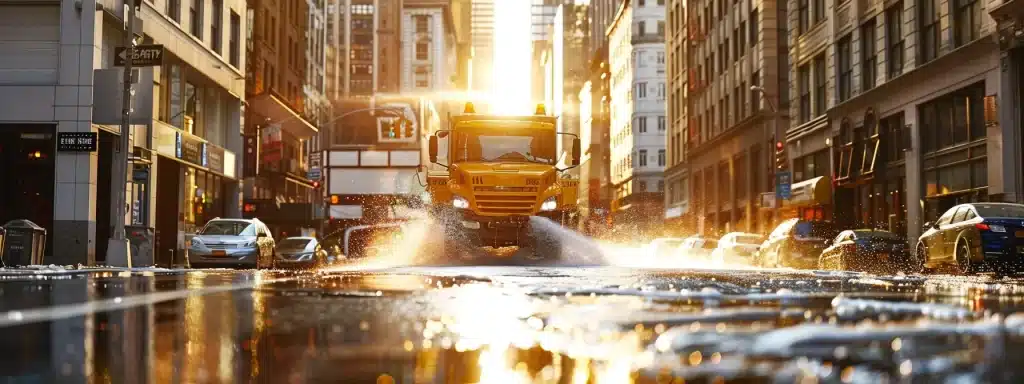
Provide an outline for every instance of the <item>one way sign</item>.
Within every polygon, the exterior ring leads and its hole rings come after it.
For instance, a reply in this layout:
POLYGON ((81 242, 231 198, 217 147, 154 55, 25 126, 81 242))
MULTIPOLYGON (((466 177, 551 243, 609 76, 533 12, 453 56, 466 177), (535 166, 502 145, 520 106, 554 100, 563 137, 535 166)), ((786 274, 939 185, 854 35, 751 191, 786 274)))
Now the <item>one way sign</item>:
MULTIPOLYGON (((132 58, 132 66, 137 67, 161 66, 164 49, 163 45, 139 45, 135 47, 132 58)), ((115 47, 115 66, 124 66, 126 61, 127 51, 126 47, 115 47)))

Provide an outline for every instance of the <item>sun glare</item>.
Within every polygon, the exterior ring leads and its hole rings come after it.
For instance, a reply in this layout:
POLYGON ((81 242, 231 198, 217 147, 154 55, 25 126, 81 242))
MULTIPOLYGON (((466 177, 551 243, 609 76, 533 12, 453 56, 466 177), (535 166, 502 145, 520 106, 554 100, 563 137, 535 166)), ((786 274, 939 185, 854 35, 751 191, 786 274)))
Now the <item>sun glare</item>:
POLYGON ((492 84, 491 107, 496 114, 528 114, 532 110, 530 105, 531 63, 532 46, 530 39, 530 2, 519 0, 494 0, 494 62, 492 68, 492 84))

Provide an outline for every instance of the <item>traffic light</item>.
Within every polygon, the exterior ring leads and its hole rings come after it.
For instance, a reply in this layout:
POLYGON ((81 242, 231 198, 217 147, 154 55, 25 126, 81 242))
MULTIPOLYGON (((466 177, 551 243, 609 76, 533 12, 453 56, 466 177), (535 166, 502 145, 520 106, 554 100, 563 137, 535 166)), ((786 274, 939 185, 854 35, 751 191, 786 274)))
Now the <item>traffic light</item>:
POLYGON ((775 158, 776 168, 779 172, 788 168, 788 161, 787 157, 785 150, 785 143, 781 141, 777 141, 775 145, 775 158))

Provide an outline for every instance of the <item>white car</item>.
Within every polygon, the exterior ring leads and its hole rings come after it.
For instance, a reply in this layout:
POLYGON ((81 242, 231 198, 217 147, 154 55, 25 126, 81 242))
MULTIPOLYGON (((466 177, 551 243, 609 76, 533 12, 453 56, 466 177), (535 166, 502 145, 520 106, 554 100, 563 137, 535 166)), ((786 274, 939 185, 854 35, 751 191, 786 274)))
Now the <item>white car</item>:
POLYGON ((676 251, 683 241, 683 239, 677 238, 659 238, 651 242, 647 247, 648 256, 658 258, 670 257, 674 255, 676 251))
POLYGON ((678 254, 683 257, 693 261, 710 261, 710 257, 712 252, 717 246, 718 241, 714 239, 706 238, 698 236, 693 236, 684 240, 678 249, 678 254))
POLYGON ((733 265, 753 265, 753 256, 759 248, 761 243, 765 240, 763 236, 757 234, 738 232, 733 232, 723 236, 718 242, 717 247, 712 251, 711 256, 712 262, 716 265, 720 266, 733 265))

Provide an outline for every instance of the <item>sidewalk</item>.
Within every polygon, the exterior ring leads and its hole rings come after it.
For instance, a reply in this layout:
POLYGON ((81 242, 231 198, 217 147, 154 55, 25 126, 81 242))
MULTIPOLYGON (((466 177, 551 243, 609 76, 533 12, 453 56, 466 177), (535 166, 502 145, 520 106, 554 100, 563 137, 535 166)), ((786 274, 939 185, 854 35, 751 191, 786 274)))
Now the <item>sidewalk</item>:
POLYGON ((32 275, 71 275, 102 272, 117 273, 127 272, 130 273, 183 273, 194 270, 183 267, 168 268, 162 267, 141 267, 131 268, 111 267, 102 265, 92 266, 73 265, 64 266, 54 265, 38 265, 15 267, 0 268, 0 279, 7 277, 16 277, 32 275))

